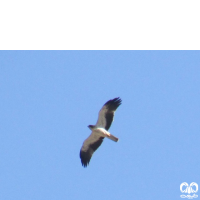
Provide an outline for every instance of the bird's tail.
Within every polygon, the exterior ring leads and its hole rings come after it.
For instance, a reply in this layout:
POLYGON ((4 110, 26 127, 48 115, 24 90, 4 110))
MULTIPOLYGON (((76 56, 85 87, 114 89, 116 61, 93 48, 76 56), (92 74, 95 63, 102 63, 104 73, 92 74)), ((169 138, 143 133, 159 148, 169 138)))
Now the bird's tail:
POLYGON ((113 135, 111 133, 110 136, 106 137, 112 140, 113 141, 117 142, 119 139, 113 135))

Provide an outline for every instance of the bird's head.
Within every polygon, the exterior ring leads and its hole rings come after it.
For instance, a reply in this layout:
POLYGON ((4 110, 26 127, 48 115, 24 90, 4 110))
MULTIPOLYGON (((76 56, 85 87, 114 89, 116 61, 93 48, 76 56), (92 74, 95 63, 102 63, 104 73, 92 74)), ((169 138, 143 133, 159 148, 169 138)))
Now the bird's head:
POLYGON ((95 126, 93 125, 88 125, 88 128, 91 130, 93 130, 95 126))

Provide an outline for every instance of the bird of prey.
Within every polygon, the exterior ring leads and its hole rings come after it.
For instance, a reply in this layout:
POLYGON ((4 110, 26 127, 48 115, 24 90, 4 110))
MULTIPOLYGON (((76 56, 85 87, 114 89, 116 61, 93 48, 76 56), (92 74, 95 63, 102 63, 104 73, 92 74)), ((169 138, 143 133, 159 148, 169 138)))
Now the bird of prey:
POLYGON ((99 112, 98 120, 97 121, 96 125, 89 125, 88 127, 92 132, 90 136, 85 140, 81 148, 80 152, 80 156, 81 162, 84 167, 87 167, 93 154, 98 148, 102 143, 105 137, 106 137, 116 142, 118 141, 118 138, 108 132, 108 130, 110 127, 114 117, 114 114, 116 110, 119 106, 121 104, 122 100, 118 97, 108 101, 105 103, 99 112))

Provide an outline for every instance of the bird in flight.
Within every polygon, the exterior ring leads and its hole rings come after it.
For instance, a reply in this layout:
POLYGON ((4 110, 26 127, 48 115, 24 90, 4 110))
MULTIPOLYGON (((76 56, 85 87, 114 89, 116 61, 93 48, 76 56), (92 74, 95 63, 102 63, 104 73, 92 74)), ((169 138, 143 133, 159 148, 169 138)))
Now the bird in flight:
POLYGON ((88 167, 86 166, 89 165, 90 160, 93 154, 98 148, 102 143, 105 137, 106 137, 116 142, 118 141, 118 138, 108 132, 108 130, 110 127, 114 117, 114 114, 116 110, 121 104, 122 100, 118 97, 108 101, 105 103, 99 112, 98 120, 97 121, 96 125, 89 125, 88 127, 92 132, 90 136, 85 140, 81 148, 80 152, 80 156, 81 162, 84 167, 88 167))

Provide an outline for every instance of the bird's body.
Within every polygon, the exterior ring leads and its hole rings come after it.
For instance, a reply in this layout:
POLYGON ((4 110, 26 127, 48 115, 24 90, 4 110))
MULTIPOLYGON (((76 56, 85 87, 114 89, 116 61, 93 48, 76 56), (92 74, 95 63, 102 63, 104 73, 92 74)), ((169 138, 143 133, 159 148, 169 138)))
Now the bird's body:
POLYGON ((105 137, 106 137, 116 142, 118 141, 118 138, 109 133, 108 130, 110 127, 114 117, 114 113, 118 107, 121 103, 121 99, 119 98, 117 98, 107 101, 99 112, 99 116, 96 125, 90 125, 88 126, 92 132, 90 136, 85 140, 80 151, 80 156, 82 164, 85 168, 88 165, 92 156, 92 155, 102 143, 105 137))

